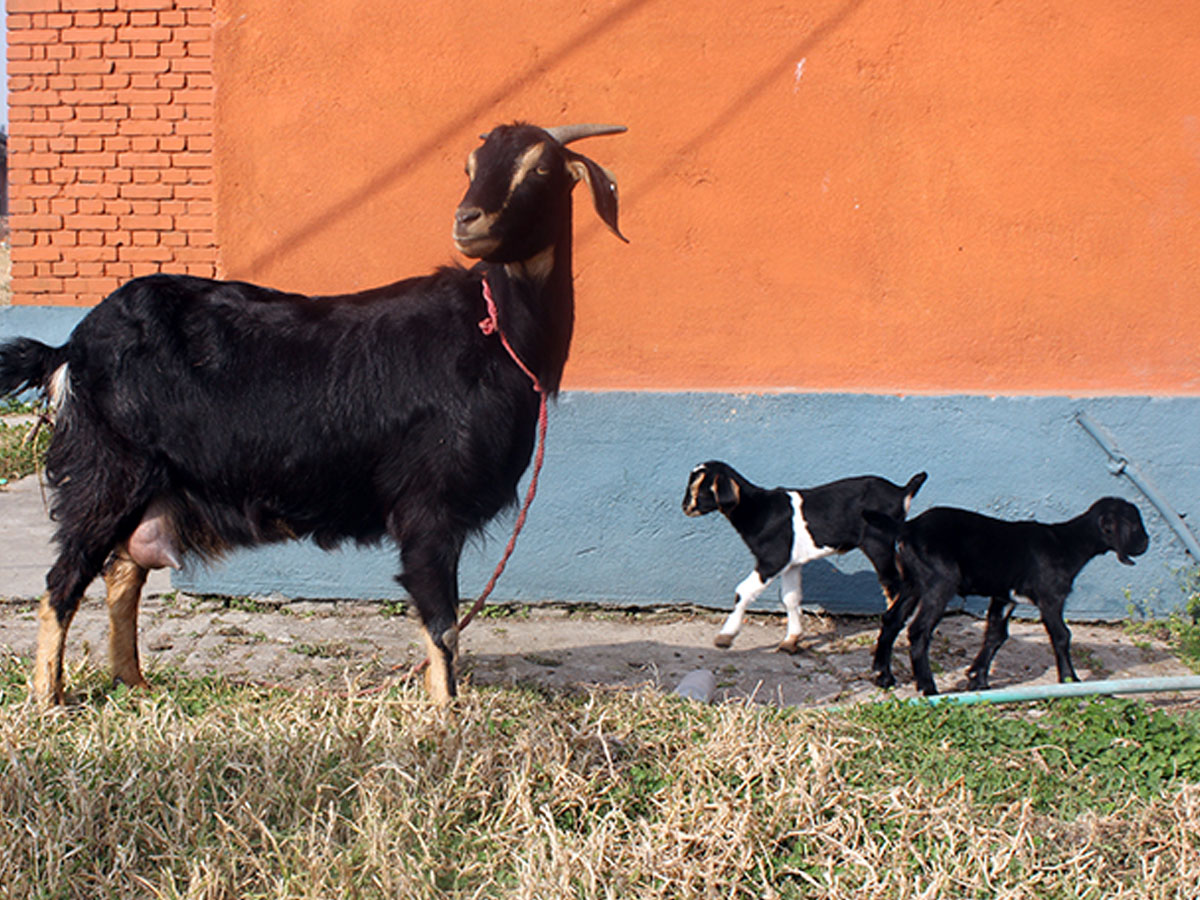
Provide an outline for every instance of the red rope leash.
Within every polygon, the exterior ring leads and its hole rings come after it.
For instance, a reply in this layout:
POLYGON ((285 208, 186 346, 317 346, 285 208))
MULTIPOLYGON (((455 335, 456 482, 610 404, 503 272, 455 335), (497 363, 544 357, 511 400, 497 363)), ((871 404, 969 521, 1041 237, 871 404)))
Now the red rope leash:
MULTIPOLYGON (((469 611, 457 624, 460 631, 465 628, 481 609, 494 589, 514 550, 516 541, 525 523, 528 511, 535 496, 544 459, 545 445, 548 417, 546 393, 537 377, 520 358, 499 326, 497 309, 486 277, 481 284, 488 315, 478 323, 480 329, 485 335, 498 334, 503 346, 513 360, 532 382, 533 389, 539 394, 538 438, 532 475, 512 533, 502 556, 491 577, 469 611)), ((419 673, 428 665, 430 659, 426 658, 410 671, 410 677, 419 673)))
POLYGON ((516 364, 531 380, 533 388, 539 395, 538 430, 538 439, 531 478, 511 536, 496 569, 470 610, 457 626, 462 630, 475 616, 493 590, 515 548, 516 540, 524 525, 528 511, 534 499, 544 458, 545 440, 548 418, 546 394, 538 378, 520 358, 499 326, 497 309, 486 277, 483 281, 483 295, 489 315, 478 324, 484 334, 497 333, 505 349, 516 364))

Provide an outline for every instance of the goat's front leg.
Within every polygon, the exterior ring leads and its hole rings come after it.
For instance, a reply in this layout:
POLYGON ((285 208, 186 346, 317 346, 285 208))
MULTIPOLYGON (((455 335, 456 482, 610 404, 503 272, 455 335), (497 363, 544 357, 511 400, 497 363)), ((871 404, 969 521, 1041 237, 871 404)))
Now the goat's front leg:
POLYGON ((715 647, 726 648, 732 646, 734 639, 741 629, 747 607, 762 594, 770 580, 770 576, 764 581, 757 569, 740 583, 736 589, 735 600, 735 607, 728 617, 714 640, 715 647))
POLYGON ((787 617, 787 633, 784 640, 777 647, 778 652, 797 653, 798 643, 802 630, 801 610, 802 596, 801 565, 791 565, 782 572, 781 579, 782 602, 785 608, 787 617))
POLYGON ((917 602, 917 593, 900 589, 891 604, 881 617, 880 631, 874 652, 872 668, 875 678, 875 682, 879 687, 888 688, 895 685, 896 680, 892 672, 892 660, 894 643, 917 602))
POLYGON ((454 552, 436 546, 438 536, 431 541, 421 539, 402 546, 403 573, 399 579, 414 601, 421 619, 429 663, 425 673, 425 686, 437 706, 446 706, 457 693, 456 669, 458 654, 459 632, 457 624, 457 569, 459 541, 445 540, 454 552))
POLYGON ((1055 656, 1059 682, 1080 681, 1070 658, 1070 631, 1064 622, 1063 613, 1066 596, 1056 596, 1045 600, 1041 597, 1032 598, 1040 609, 1043 623, 1051 641, 1055 656))
POLYGON ((117 551, 104 574, 106 586, 106 599, 110 622, 109 649, 113 679, 130 687, 149 687, 142 674, 137 643, 137 622, 140 597, 148 572, 131 558, 126 547, 122 546, 117 551))
POLYGON ((926 696, 938 694, 929 659, 929 650, 934 629, 942 617, 947 603, 954 593, 953 588, 937 585, 923 593, 915 616, 909 626, 910 657, 914 679, 920 691, 926 696))
POLYGON ((991 598, 983 643, 979 653, 967 672, 968 678, 968 689, 974 691, 987 690, 989 686, 989 671, 992 660, 996 652, 1008 637, 1008 623, 1016 604, 1007 595, 999 595, 991 598))

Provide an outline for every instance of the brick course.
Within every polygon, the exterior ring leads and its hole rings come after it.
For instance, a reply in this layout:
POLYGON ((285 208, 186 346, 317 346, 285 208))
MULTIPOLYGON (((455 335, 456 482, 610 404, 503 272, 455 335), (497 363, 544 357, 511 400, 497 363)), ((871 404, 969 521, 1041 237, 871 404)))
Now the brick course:
POLYGON ((13 300, 17 303, 47 305, 93 305, 127 278, 164 270, 211 277, 217 274, 213 205, 213 153, 212 0, 8 0, 9 176, 13 300))

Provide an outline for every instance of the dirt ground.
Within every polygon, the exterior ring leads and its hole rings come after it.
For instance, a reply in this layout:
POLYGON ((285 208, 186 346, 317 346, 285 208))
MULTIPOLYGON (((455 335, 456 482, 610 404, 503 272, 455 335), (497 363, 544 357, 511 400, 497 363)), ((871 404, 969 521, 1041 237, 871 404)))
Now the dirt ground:
MULTIPOLYGON (((774 652, 785 630, 782 612, 751 615, 732 649, 720 651, 711 644, 724 614, 692 609, 626 611, 564 606, 489 608, 462 633, 462 671, 468 685, 527 684, 565 691, 591 685, 620 686, 652 685, 670 692, 689 671, 704 667, 715 674, 718 700, 734 698, 808 706, 883 697, 868 679, 877 626, 875 618, 805 614, 805 635, 795 656, 774 652)), ((417 623, 398 609, 367 602, 226 601, 168 593, 148 597, 143 601, 140 646, 146 671, 174 669, 197 675, 220 674, 237 679, 339 690, 349 686, 370 687, 405 673, 424 656, 417 623)), ((1073 624, 1074 663, 1083 679, 1191 675, 1161 642, 1128 634, 1120 625, 1073 624)), ((992 687, 1056 681, 1050 645, 1039 623, 1017 620, 993 667, 992 687)), ((937 631, 931 656, 941 691, 965 690, 965 670, 978 648, 984 623, 962 614, 947 616, 937 631)), ((86 600, 70 631, 69 660, 107 665, 107 617, 102 600, 86 600)), ((0 653, 30 656, 34 650, 36 623, 32 599, 0 600, 0 653)), ((913 696, 904 637, 900 636, 896 657, 899 696, 913 696)))

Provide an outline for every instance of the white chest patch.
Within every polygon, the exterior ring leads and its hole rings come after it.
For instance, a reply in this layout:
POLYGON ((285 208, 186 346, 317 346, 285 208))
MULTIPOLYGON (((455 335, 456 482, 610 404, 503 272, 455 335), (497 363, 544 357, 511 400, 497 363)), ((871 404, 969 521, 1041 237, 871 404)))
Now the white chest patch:
POLYGON ((831 555, 836 552, 833 547, 818 546, 815 542, 809 529, 803 513, 803 503, 801 495, 797 492, 788 491, 793 509, 793 542, 790 561, 794 564, 802 564, 831 555))

